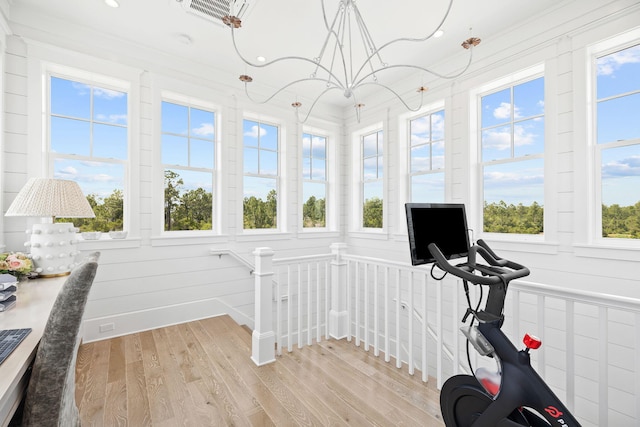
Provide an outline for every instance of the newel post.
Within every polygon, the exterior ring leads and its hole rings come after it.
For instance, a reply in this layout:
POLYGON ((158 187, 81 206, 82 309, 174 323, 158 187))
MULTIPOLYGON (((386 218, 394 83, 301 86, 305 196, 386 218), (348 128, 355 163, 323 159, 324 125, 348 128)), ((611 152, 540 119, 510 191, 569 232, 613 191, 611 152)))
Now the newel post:
POLYGON ((331 304, 329 316, 329 335, 334 338, 339 339, 347 337, 349 328, 347 306, 347 262, 342 258, 346 251, 347 245, 344 243, 335 243, 330 246, 333 257, 331 264, 331 304))
POLYGON ((256 365, 261 366, 275 361, 275 334, 273 330, 273 314, 272 289, 273 271, 272 264, 274 252, 271 248, 265 247, 259 247, 253 252, 255 263, 255 269, 254 273, 255 281, 255 326, 252 335, 252 359, 256 365))

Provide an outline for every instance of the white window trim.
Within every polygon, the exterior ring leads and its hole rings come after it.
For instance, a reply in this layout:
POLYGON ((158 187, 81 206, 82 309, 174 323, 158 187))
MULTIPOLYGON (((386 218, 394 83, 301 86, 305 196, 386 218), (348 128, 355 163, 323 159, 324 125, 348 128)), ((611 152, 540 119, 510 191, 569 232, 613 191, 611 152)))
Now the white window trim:
POLYGON ((555 84, 548 74, 548 64, 541 63, 509 74, 503 77, 481 85, 469 91, 470 101, 470 121, 473 125, 470 130, 471 149, 470 154, 470 161, 476 165, 476 187, 471 189, 471 203, 475 208, 469 210, 475 213, 475 220, 469 222, 477 225, 476 237, 490 241, 501 242, 538 243, 551 242, 556 238, 557 230, 556 222, 549 220, 556 210, 551 194, 549 177, 553 176, 553 157, 549 153, 549 144, 554 126, 548 123, 548 118, 554 115, 547 109, 554 103, 549 101, 555 84), (545 111, 544 115, 545 123, 545 150, 542 155, 536 156, 543 159, 545 176, 544 183, 544 235, 535 235, 508 233, 491 233, 483 231, 483 212, 484 196, 483 163, 481 159, 481 139, 479 135, 481 127, 481 115, 480 98, 484 95, 534 79, 542 76, 545 80, 545 111))
MULTIPOLYGON (((199 237, 208 238, 222 235, 222 227, 220 210, 222 206, 220 194, 221 190, 220 180, 221 172, 221 130, 222 108, 218 105, 204 100, 200 97, 192 96, 166 89, 161 89, 157 92, 159 96, 157 104, 158 108, 154 115, 156 124, 157 138, 154 138, 160 148, 155 152, 154 165, 158 165, 159 172, 160 190, 153 193, 161 195, 154 211, 162 213, 154 221, 154 242, 158 245, 162 245, 159 238, 168 238, 167 242, 178 241, 182 244, 187 244, 193 238, 199 237), (168 231, 164 230, 164 170, 165 166, 162 162, 162 151, 161 147, 162 131, 161 109, 163 101, 170 102, 185 106, 199 108, 214 113, 215 121, 214 148, 213 185, 212 230, 174 230, 168 231)), ((171 85, 165 81, 166 86, 171 85)))
POLYGON ((140 160, 139 152, 140 92, 140 71, 135 69, 62 49, 34 42, 29 44, 29 57, 27 61, 28 73, 27 85, 29 93, 41 94, 41 102, 30 102, 28 108, 28 155, 30 159, 27 172, 27 177, 46 177, 51 175, 48 151, 48 76, 52 73, 57 76, 88 81, 94 84, 114 87, 127 92, 129 117, 128 130, 128 158, 125 170, 125 214, 124 223, 128 232, 127 239, 111 239, 105 238, 98 241, 79 241, 79 247, 83 250, 111 249, 125 247, 135 247, 140 245, 140 180, 138 167, 140 160))
MULTIPOLYGON (((592 178, 588 180, 589 189, 588 194, 589 229, 588 236, 588 242, 595 247, 613 249, 640 249, 640 239, 602 238, 602 189, 601 180, 602 150, 607 149, 640 144, 638 139, 629 140, 598 144, 597 139, 597 96, 596 92, 597 80, 597 58, 616 52, 635 45, 640 44, 640 29, 588 46, 586 53, 588 64, 587 69, 588 119, 588 133, 587 142, 589 159, 587 173, 592 178)), ((616 255, 613 259, 620 259, 621 255, 616 255)), ((584 253, 584 247, 579 245, 583 249, 580 253, 584 253)))
POLYGON ((412 199, 411 172, 411 130, 410 132, 411 121, 440 111, 444 111, 445 119, 444 143, 445 151, 445 162, 444 167, 435 171, 433 169, 420 174, 445 173, 445 184, 443 200, 447 200, 447 186, 446 182, 447 158, 447 139, 449 132, 447 132, 447 114, 444 100, 432 103, 415 112, 405 114, 400 116, 399 125, 399 135, 401 143, 401 170, 404 171, 402 183, 402 194, 406 203, 412 199))
MULTIPOLYGON (((303 208, 305 201, 303 198, 303 192, 304 180, 301 173, 299 179, 299 191, 300 197, 298 213, 299 217, 298 226, 304 234, 328 233, 337 231, 338 227, 337 171, 338 171, 337 151, 338 139, 335 133, 324 129, 305 125, 302 128, 302 132, 299 136, 301 142, 303 134, 309 134, 326 138, 326 168, 325 172, 326 176, 325 213, 325 227, 319 228, 305 228, 302 223, 303 215, 303 208)), ((297 152, 301 170, 302 172, 303 147, 300 142, 297 152)))
POLYGON ((282 238, 288 230, 287 181, 287 163, 286 136, 287 128, 285 123, 282 119, 246 111, 241 114, 238 124, 238 130, 237 135, 239 135, 237 147, 238 169, 239 184, 237 212, 236 224, 239 236, 242 235, 255 237, 259 240, 261 235, 268 235, 279 234, 282 238), (272 229, 244 229, 243 224, 244 212, 243 214, 244 186, 244 136, 243 132, 244 126, 244 120, 254 121, 278 127, 278 170, 276 178, 277 206, 277 227, 272 229))
POLYGON ((150 98, 147 102, 152 104, 151 111, 146 112, 150 116, 145 118, 153 123, 149 140, 151 145, 147 149, 151 151, 152 165, 152 195, 151 199, 152 205, 150 219, 152 224, 150 241, 152 246, 174 246, 179 245, 224 243, 228 241, 225 227, 226 205, 220 201, 226 200, 227 195, 226 186, 222 183, 225 179, 221 166, 225 160, 222 144, 224 121, 226 110, 218 103, 207 101, 220 97, 216 92, 204 86, 195 85, 185 81, 153 74, 150 78, 149 85, 151 92, 150 98), (183 104, 203 108, 214 112, 216 123, 215 136, 214 183, 213 230, 180 230, 164 232, 164 167, 161 160, 161 109, 163 100, 172 101, 183 104))
POLYGON ((352 149, 351 154, 353 167, 351 168, 352 174, 351 178, 352 184, 351 212, 350 225, 351 232, 361 232, 365 236, 385 234, 388 227, 388 200, 387 193, 388 167, 387 163, 388 155, 388 143, 387 130, 381 121, 374 124, 360 129, 352 133, 352 149), (363 186, 362 177, 363 173, 362 150, 362 138, 367 135, 374 133, 382 130, 383 136, 383 177, 382 181, 383 191, 383 227, 379 229, 369 228, 363 227, 362 217, 363 213, 362 205, 363 199, 363 186))

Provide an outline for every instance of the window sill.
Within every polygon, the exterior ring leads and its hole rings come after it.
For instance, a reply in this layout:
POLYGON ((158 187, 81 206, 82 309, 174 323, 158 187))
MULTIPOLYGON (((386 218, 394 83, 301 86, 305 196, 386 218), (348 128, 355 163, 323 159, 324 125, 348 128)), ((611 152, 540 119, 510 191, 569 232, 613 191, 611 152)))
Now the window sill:
POLYGON ((327 230, 322 230, 310 229, 308 230, 304 230, 298 234, 298 238, 302 239, 325 238, 339 238, 340 234, 339 232, 327 230))
POLYGON ((229 242, 228 235, 190 235, 181 234, 179 235, 165 235, 151 238, 151 246, 157 247, 186 245, 209 244, 216 244, 229 242))
POLYGON ((559 253, 559 243, 555 242, 547 242, 536 239, 528 239, 518 240, 512 239, 508 240, 485 235, 481 238, 488 243, 490 247, 499 253, 500 251, 521 252, 554 255, 559 253))
POLYGON ((105 250, 116 249, 135 248, 141 246, 141 239, 138 237, 130 237, 123 239, 112 239, 107 237, 96 240, 78 240, 78 248, 81 250, 105 250))
POLYGON ((246 231, 242 234, 235 237, 238 242, 267 241, 280 240, 288 240, 292 238, 292 234, 287 232, 283 232, 275 230, 264 231, 263 229, 259 231, 246 231))
POLYGON ((349 232, 348 235, 350 237, 367 239, 384 240, 388 240, 388 236, 385 230, 376 230, 372 229, 371 231, 366 231, 362 230, 349 232))
POLYGON ((623 242, 627 245, 616 245, 600 243, 594 244, 574 244, 573 246, 575 255, 579 257, 596 258, 617 260, 624 261, 632 261, 636 262, 640 261, 640 242, 632 246, 632 242, 623 242))

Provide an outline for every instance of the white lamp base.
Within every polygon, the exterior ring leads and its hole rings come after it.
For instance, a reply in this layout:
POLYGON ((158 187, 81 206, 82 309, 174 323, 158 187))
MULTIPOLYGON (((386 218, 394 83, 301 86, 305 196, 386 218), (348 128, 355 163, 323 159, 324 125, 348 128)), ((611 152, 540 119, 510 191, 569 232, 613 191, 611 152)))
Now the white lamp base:
POLYGON ((76 232, 79 230, 71 223, 42 223, 38 224, 34 224, 32 230, 27 230, 31 235, 30 241, 24 244, 31 247, 30 251, 35 268, 40 277, 52 277, 68 275, 73 268, 77 265, 76 261, 76 257, 79 253, 77 250, 77 239, 76 232))

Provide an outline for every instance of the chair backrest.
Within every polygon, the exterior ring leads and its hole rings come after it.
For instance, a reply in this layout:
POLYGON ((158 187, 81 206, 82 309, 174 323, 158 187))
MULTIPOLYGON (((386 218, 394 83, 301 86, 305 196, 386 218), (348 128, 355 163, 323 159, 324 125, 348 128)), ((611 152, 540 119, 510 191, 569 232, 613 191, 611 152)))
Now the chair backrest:
POLYGON ((23 414, 22 426, 65 426, 80 426, 80 421, 75 399, 75 369, 77 352, 80 342, 79 333, 86 303, 97 269, 98 252, 90 255, 85 262, 73 270, 63 286, 54 304, 37 351, 29 384, 23 414))

